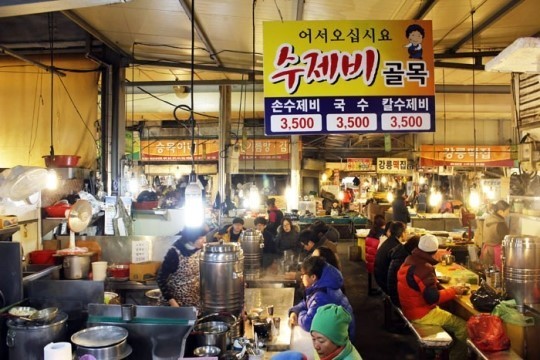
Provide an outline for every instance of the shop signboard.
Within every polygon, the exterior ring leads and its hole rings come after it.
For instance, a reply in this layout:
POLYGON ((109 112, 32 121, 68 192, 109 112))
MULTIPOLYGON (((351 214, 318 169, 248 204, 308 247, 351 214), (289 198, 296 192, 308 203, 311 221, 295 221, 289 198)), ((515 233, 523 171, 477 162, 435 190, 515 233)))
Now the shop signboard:
MULTIPOLYGON (((150 140, 140 140, 141 146, 142 161, 191 161, 191 140, 155 139, 150 140)), ((239 158, 241 160, 253 159, 260 160, 289 160, 289 139, 256 139, 254 143, 251 139, 246 141, 245 149, 241 150, 239 158)), ((203 140, 195 139, 195 152, 194 157, 196 161, 217 161, 219 158, 219 141, 216 139, 203 140)))
POLYGON ((475 166, 484 167, 510 167, 514 166, 514 161, 512 158, 511 146, 504 145, 500 146, 478 145, 480 146, 466 145, 422 145, 420 148, 420 167, 443 166, 458 166, 471 167, 475 166))
POLYGON ((372 21, 341 21, 284 21, 263 23, 264 60, 265 134, 272 135, 342 133, 407 132, 435 132, 435 99, 433 42, 431 21, 420 20, 372 21))
POLYGON ((373 169, 372 163, 372 159, 370 158, 347 158, 347 163, 346 167, 347 171, 372 171, 373 169))
POLYGON ((376 172, 379 174, 407 174, 408 168, 408 160, 405 158, 377 158, 376 172))

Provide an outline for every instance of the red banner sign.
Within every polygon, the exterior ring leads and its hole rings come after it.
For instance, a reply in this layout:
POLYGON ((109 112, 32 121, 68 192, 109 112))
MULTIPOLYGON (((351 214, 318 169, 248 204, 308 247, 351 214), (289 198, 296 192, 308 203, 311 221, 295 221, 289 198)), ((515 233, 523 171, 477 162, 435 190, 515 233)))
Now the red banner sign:
POLYGON ((347 158, 347 171, 370 171, 373 169, 372 164, 372 159, 370 158, 347 158))
POLYGON ((424 167, 437 166, 469 166, 492 167, 510 167, 514 166, 514 160, 512 160, 511 146, 477 146, 463 145, 422 145, 420 149, 421 150, 420 161, 420 166, 424 167))

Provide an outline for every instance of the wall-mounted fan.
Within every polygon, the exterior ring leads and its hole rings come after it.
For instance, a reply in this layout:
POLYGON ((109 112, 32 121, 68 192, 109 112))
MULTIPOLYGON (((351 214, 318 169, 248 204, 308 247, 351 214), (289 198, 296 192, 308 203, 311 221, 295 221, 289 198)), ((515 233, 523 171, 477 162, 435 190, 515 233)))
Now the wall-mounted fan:
POLYGON ((78 199, 72 207, 69 213, 68 218, 68 225, 70 232, 69 249, 75 249, 75 233, 83 231, 90 223, 92 219, 92 207, 90 203, 86 200, 78 199))

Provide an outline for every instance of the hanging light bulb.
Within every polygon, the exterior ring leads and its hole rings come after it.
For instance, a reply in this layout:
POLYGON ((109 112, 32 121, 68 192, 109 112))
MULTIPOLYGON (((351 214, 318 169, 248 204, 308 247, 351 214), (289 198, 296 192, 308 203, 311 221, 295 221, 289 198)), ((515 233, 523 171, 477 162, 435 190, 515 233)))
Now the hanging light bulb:
POLYGON ((249 206, 251 210, 258 210, 259 208, 260 202, 260 198, 259 191, 256 185, 252 184, 250 188, 249 197, 249 206))
POLYGON ((420 176, 418 181, 419 185, 421 185, 425 184, 426 180, 424 176, 420 176))
POLYGON ((285 198, 287 202, 287 207, 288 211, 290 211, 294 209, 298 209, 298 195, 296 191, 288 185, 285 190, 285 198))
POLYGON ((58 185, 58 177, 56 172, 54 169, 50 169, 47 174, 46 187, 46 188, 50 190, 54 190, 57 189, 58 185))
POLYGON ((438 207, 441 205, 442 201, 442 195, 439 191, 432 188, 430 194, 428 201, 430 206, 433 207, 438 207))
POLYGON ((480 195, 477 190, 476 187, 476 185, 473 185, 469 194, 469 206, 473 209, 478 209, 480 205, 481 202, 480 195))
POLYGON ((321 179, 324 183, 325 182, 328 180, 328 176, 325 174, 327 173, 323 173, 321 177, 321 179))
POLYGON ((386 184, 388 181, 387 177, 383 175, 381 178, 381 182, 382 184, 386 184))
POLYGON ((392 203, 394 200, 394 195, 392 190, 388 191, 386 198, 389 203, 392 203))
POLYGON ((338 194, 338 200, 342 201, 344 198, 344 192, 342 191, 341 190, 338 194))
POLYGON ((189 183, 186 187, 185 192, 185 197, 184 214, 186 223, 186 227, 199 227, 203 224, 204 218, 204 208, 202 196, 202 191, 201 187, 197 181, 196 173, 193 170, 190 175, 190 179, 189 183))

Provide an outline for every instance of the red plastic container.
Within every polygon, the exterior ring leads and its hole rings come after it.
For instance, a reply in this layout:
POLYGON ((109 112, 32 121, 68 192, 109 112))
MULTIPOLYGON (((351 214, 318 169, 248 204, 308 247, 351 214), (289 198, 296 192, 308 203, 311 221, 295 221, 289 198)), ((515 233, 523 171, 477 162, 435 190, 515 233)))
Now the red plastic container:
POLYGON ((37 250, 29 253, 29 257, 31 265, 32 264, 44 264, 53 265, 55 264, 55 260, 53 256, 56 252, 56 250, 37 250))
POLYGON ((132 206, 137 210, 151 210, 158 207, 159 202, 157 201, 144 201, 140 202, 133 202, 132 206))
POLYGON ((56 155, 52 159, 50 155, 46 155, 48 156, 43 156, 47 168, 52 167, 62 168, 69 167, 75 167, 78 163, 80 156, 74 155, 56 155))
POLYGON ((48 217, 61 218, 65 218, 66 216, 66 211, 71 209, 71 205, 66 201, 60 201, 62 202, 58 202, 53 205, 44 208, 48 217))

